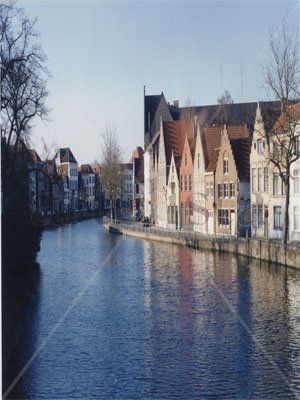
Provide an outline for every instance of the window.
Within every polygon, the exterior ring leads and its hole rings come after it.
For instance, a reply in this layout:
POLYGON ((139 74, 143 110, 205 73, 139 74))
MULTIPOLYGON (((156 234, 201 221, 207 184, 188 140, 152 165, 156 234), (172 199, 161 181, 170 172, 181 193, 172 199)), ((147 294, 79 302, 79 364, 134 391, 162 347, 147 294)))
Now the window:
POLYGON ((206 186, 206 197, 209 197, 209 183, 207 183, 206 186))
POLYGON ((258 168, 258 192, 262 192, 263 186, 263 170, 262 168, 258 168))
POLYGON ((189 189, 190 193, 192 190, 192 177, 193 176, 189 175, 189 189))
POLYGON ((197 165, 199 171, 200 168, 200 155, 198 152, 197 157, 197 165))
POLYGON ((184 191, 187 192, 188 184, 187 179, 187 175, 185 175, 184 178, 184 191))
POLYGON ((139 194, 139 184, 136 184, 136 192, 135 190, 136 194, 139 194))
POLYGON ((257 142, 257 151, 259 154, 262 153, 263 146, 263 142, 262 139, 258 139, 257 142))
POLYGON ((265 167, 264 170, 264 192, 268 192, 269 190, 269 176, 268 167, 265 167))
POLYGON ((171 193, 174 194, 175 192, 175 182, 171 182, 171 193))
POLYGON ((274 229, 281 229, 281 206, 275 206, 274 209, 274 229))
POLYGON ((229 213, 228 209, 219 209, 218 212, 218 221, 220 226, 228 226, 229 224, 229 213))
POLYGON ((218 198, 222 198, 223 196, 223 184, 218 184, 218 198))
POLYGON ((300 206, 295 206, 293 207, 294 221, 294 231, 296 232, 300 232, 300 206))
POLYGON ((228 160, 229 159, 225 158, 223 160, 223 173, 226 174, 228 173, 228 160))
POLYGON ((183 191, 183 175, 182 177, 181 175, 180 180, 181 191, 183 191))
POLYGON ((256 184, 257 186, 256 179, 256 168, 252 168, 252 192, 255 192, 256 190, 256 184))
POLYGON ((279 194, 279 186, 278 188, 279 175, 276 173, 274 173, 273 176, 273 194, 275 195, 279 194))
POLYGON ((257 228, 257 207, 256 205, 252 205, 252 226, 253 228, 257 228))
POLYGON ((187 151, 185 154, 185 167, 187 164, 187 151))
POLYGON ((263 226, 263 207, 262 205, 258 205, 258 228, 264 227, 263 226))
POLYGON ((214 195, 214 191, 213 182, 210 182, 210 195, 213 199, 214 195))
POLYGON ((224 186, 224 197, 228 197, 228 183, 225 183, 224 186))
POLYGON ((231 198, 235 196, 235 187, 234 183, 230 183, 230 196, 231 198))
POLYGON ((294 194, 299 194, 300 192, 300 177, 299 170, 295 170, 293 175, 294 181, 293 179, 293 184, 294 194))

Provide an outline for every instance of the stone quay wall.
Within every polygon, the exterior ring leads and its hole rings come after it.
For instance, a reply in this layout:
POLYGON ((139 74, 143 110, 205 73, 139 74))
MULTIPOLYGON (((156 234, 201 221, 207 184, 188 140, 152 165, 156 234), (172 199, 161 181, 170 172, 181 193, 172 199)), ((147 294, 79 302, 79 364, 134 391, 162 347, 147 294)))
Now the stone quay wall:
POLYGON ((137 224, 115 223, 104 222, 104 226, 110 233, 121 234, 144 239, 170 243, 187 246, 197 249, 209 250, 215 252, 224 252, 237 255, 241 255, 273 263, 300 269, 300 243, 289 243, 286 245, 279 241, 253 238, 243 238, 211 236, 200 235, 194 232, 165 230, 160 228, 138 226, 137 224))

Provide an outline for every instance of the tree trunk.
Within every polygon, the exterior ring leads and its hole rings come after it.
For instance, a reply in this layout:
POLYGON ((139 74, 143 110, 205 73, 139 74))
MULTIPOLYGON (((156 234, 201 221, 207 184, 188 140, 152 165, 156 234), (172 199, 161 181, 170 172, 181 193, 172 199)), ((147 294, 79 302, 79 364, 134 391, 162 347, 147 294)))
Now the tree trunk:
POLYGON ((289 234, 289 214, 290 194, 290 173, 289 168, 288 171, 286 173, 286 182, 285 186, 286 190, 285 207, 284 218, 284 226, 283 239, 283 243, 286 244, 288 240, 289 234))
POLYGON ((113 200, 111 196, 110 198, 110 218, 112 223, 113 221, 113 202, 112 204, 113 200))

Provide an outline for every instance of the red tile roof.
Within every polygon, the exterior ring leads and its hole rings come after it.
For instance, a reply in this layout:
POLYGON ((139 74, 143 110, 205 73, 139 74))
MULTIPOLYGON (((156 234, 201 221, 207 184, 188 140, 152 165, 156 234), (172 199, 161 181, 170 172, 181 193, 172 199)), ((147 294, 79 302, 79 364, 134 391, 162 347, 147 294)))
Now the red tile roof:
POLYGON ((289 106, 288 113, 284 114, 284 113, 281 114, 274 124, 272 128, 273 131, 279 131, 288 128, 289 123, 293 121, 295 122, 300 120, 300 103, 299 103, 289 106))
MULTIPOLYGON (((205 161, 205 166, 207 171, 211 172, 215 171, 221 142, 221 133, 225 127, 223 125, 219 125, 215 126, 207 127, 202 129, 202 142, 205 161)), ((249 134, 246 125, 230 125, 226 127, 228 135, 230 139, 235 139, 248 138, 249 134)))
POLYGON ((181 157, 185 141, 187 135, 188 139, 193 141, 194 137, 194 126, 191 120, 179 120, 177 121, 167 122, 163 122, 163 129, 165 141, 166 155, 167 165, 169 165, 171 160, 172 151, 174 152, 174 156, 181 157))

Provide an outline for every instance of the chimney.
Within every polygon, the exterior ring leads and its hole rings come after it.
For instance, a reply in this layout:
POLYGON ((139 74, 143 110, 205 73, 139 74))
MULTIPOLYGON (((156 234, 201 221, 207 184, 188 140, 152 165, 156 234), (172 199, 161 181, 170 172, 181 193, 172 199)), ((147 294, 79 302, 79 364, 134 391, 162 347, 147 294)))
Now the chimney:
POLYGON ((179 100, 174 100, 173 104, 175 108, 179 108, 179 100))

